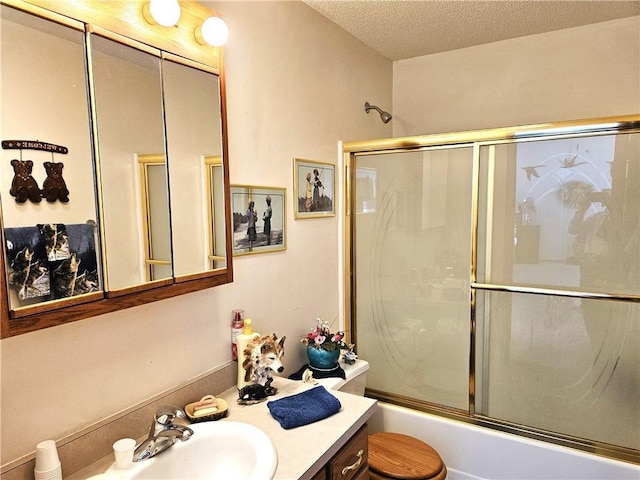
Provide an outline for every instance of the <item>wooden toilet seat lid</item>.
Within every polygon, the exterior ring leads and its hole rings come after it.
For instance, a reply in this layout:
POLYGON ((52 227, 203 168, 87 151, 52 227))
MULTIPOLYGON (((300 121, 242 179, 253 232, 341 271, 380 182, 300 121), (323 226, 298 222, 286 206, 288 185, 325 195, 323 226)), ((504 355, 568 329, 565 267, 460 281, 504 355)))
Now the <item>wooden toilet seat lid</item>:
POLYGON ((369 450, 368 454, 370 470, 386 477, 405 480, 422 480, 437 477, 442 473, 445 467, 440 455, 428 444, 411 436, 395 433, 381 432, 369 435, 368 446, 369 450))

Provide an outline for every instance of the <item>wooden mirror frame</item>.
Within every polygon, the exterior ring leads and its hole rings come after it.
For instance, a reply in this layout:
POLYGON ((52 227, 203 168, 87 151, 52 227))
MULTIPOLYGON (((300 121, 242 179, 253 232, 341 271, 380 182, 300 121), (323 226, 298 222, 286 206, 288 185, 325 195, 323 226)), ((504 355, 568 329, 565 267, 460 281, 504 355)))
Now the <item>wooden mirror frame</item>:
MULTIPOLYGON (((99 0, 71 0, 64 2, 53 0, 1 0, 4 4, 35 15, 65 23, 70 19, 84 23, 88 32, 95 26, 125 37, 148 44, 163 51, 177 55, 217 70, 220 82, 223 170, 225 194, 224 210, 226 234, 226 268, 191 275, 178 281, 174 278, 133 287, 108 294, 95 300, 73 298, 51 304, 46 302, 29 308, 28 313, 15 317, 9 308, 5 249, 0 247, 0 296, 2 300, 0 311, 0 339, 63 324, 225 284, 233 281, 229 175, 228 170, 228 135, 226 105, 226 93, 222 47, 210 47, 197 42, 194 33, 206 18, 219 15, 196 1, 181 2, 182 12, 180 22, 181 28, 170 28, 149 24, 143 16, 143 5, 149 0, 130 0, 126 2, 103 2, 99 0)), ((0 208, 0 244, 5 245, 4 226, 0 208)))

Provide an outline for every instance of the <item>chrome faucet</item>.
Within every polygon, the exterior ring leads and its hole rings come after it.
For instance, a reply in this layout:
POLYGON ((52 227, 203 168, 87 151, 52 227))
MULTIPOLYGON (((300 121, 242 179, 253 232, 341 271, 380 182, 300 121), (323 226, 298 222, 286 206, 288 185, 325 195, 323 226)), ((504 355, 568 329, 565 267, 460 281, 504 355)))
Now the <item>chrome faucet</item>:
POLYGON ((169 406, 165 406, 159 408, 156 412, 152 421, 147 439, 138 445, 134 452, 133 461, 136 462, 150 458, 162 452, 170 447, 179 440, 184 441, 188 440, 194 432, 187 426, 173 424, 176 418, 185 418, 185 413, 181 409, 169 406))

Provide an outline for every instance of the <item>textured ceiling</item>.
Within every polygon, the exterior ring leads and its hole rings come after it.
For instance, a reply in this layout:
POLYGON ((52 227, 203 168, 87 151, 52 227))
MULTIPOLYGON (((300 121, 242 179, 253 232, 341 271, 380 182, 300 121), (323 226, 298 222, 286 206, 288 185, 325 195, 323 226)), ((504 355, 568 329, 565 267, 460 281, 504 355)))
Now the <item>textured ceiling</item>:
POLYGON ((589 0, 572 0, 568 1, 550 0, 494 0, 490 1, 456 0, 451 1, 431 0, 416 1, 392 0, 302 0, 308 5, 390 60, 398 60, 499 41, 507 39, 633 16, 640 15, 640 0, 613 0, 609 1, 589 0))

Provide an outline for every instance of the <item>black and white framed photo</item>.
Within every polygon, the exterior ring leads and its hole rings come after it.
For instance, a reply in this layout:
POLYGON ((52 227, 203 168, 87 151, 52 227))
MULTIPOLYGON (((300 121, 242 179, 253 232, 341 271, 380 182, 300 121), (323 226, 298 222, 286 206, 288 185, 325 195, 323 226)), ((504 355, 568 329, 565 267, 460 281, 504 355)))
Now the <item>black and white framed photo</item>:
POLYGON ((294 158, 294 211, 296 219, 324 217, 335 216, 335 164, 308 160, 294 158))
POLYGON ((231 195, 233 234, 233 256, 257 253, 263 253, 282 250, 286 250, 286 188, 281 188, 241 185, 230 185, 231 195))

